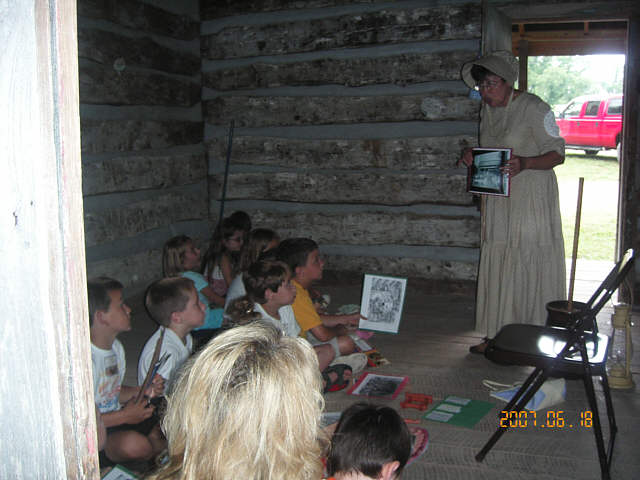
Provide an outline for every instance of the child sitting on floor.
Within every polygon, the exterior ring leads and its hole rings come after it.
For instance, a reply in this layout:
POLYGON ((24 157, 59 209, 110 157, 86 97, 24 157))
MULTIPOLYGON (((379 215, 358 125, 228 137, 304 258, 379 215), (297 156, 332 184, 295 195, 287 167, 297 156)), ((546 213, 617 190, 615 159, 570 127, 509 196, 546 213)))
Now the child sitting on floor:
POLYGON ((211 239, 209 247, 204 256, 201 269, 213 292, 221 298, 222 302, 215 302, 224 308, 224 300, 229 286, 238 272, 238 263, 244 242, 244 232, 241 226, 229 218, 225 218, 217 226, 211 239))
POLYGON ((159 453, 167 444, 156 422, 147 421, 153 414, 155 407, 149 403, 150 399, 164 392, 164 382, 160 375, 155 376, 151 386, 139 400, 135 401, 141 388, 122 385, 125 373, 126 363, 124 348, 116 337, 121 333, 131 329, 130 316, 131 309, 124 303, 122 295, 123 284, 106 276, 88 280, 88 295, 90 326, 91 352, 95 402, 107 431, 106 441, 101 456, 101 464, 105 465, 109 461, 115 463, 136 460, 149 460, 159 453))
POLYGON ((267 251, 270 251, 279 245, 280 239, 276 232, 269 229, 259 228, 251 231, 249 235, 249 239, 247 243, 243 248, 240 256, 239 273, 236 275, 228 289, 225 301, 225 311, 233 301, 245 295, 246 291, 243 279, 243 275, 254 262, 257 261, 261 254, 267 251))
POLYGON ((238 226, 243 232, 244 240, 243 244, 246 245, 248 241, 250 233, 252 229, 252 222, 250 216, 245 211, 239 210, 233 212, 228 218, 238 226))
POLYGON ((253 263, 244 274, 244 283, 246 290, 246 295, 235 300, 228 308, 227 313, 235 323, 244 324, 254 320, 261 319, 273 324, 281 330, 286 336, 295 337, 299 335, 300 329, 297 323, 291 306, 296 294, 295 288, 291 282, 291 272, 284 262, 259 260, 253 263))
POLYGON ((354 342, 349 333, 354 332, 359 323, 360 314, 356 313, 348 315, 333 315, 319 314, 313 304, 308 291, 314 282, 322 278, 324 262, 320 256, 317 242, 307 238, 294 238, 284 240, 277 249, 278 258, 288 264, 292 272, 294 284, 296 288, 296 297, 292 307, 297 321, 301 329, 301 335, 308 339, 312 345, 329 344, 334 351, 334 363, 345 363, 351 366, 354 375, 360 373, 367 363, 366 356, 360 353, 354 354, 356 347, 354 342))
POLYGON ((396 411, 390 407, 373 405, 365 403, 357 403, 352 405, 343 412, 331 440, 330 450, 327 460, 327 471, 333 480, 390 480, 399 479, 411 453, 411 435, 404 421, 396 411))
MULTIPOLYGON (((252 264, 243 276, 247 294, 231 303, 226 312, 232 321, 239 324, 243 324, 256 320, 264 320, 276 326, 287 336, 298 337, 300 332, 300 328, 295 318, 291 304, 294 300, 296 291, 291 281, 291 274, 287 265, 283 262, 270 259, 261 259, 252 264)), ((329 366, 334 357, 333 349, 328 345, 319 345, 313 347, 318 359, 323 378, 323 392, 337 391, 347 387, 352 375, 352 368, 346 364, 336 364, 329 366)))
POLYGON ((198 293, 200 300, 205 306, 205 320, 202 326, 193 329, 193 335, 200 345, 209 340, 217 331, 221 327, 223 319, 223 310, 224 298, 215 293, 203 275, 197 272, 201 262, 200 251, 194 244, 190 236, 180 235, 170 239, 165 243, 163 251, 163 270, 165 277, 180 276, 192 280, 198 293))
POLYGON ((170 389, 177 372, 193 351, 193 342, 190 331, 203 325, 205 316, 205 307, 199 298, 193 282, 189 278, 177 277, 169 277, 156 281, 148 288, 145 299, 145 305, 150 315, 160 326, 156 332, 147 341, 140 356, 138 366, 138 384, 142 385, 146 377, 151 364, 159 337, 164 332, 158 359, 168 353, 168 359, 162 364, 157 373, 165 380, 165 389, 170 389))

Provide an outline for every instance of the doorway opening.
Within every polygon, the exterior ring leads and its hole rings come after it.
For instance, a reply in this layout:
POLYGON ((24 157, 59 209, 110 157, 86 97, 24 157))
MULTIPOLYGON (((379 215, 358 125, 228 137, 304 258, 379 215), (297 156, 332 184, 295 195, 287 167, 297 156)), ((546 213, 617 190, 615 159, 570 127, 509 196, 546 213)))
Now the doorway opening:
POLYGON ((618 252, 619 198, 622 171, 619 145, 622 137, 622 109, 627 27, 627 21, 575 21, 566 23, 512 23, 512 51, 520 57, 521 68, 519 87, 537 95, 551 105, 567 145, 564 164, 554 168, 558 179, 568 280, 570 275, 573 252, 579 177, 585 177, 578 243, 574 298, 581 299, 582 291, 588 296, 610 270, 618 252), (612 138, 604 141, 604 128, 610 130, 612 138), (609 112, 615 112, 614 116, 606 117, 609 112))

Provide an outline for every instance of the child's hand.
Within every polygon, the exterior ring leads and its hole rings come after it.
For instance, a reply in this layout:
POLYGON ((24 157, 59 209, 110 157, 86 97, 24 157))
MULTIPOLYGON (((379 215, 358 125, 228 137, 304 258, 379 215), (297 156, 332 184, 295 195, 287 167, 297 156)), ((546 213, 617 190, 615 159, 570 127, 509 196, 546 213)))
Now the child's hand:
POLYGON ((150 417, 155 409, 155 406, 149 404, 149 399, 144 396, 137 402, 135 401, 135 397, 125 403, 122 409, 123 415, 126 418, 124 423, 131 424, 136 424, 141 422, 150 417))
POLYGON ((165 384, 165 380, 160 374, 156 374, 153 379, 149 388, 145 392, 145 397, 152 398, 164 395, 165 384))
POLYGON ((468 167, 473 163, 473 157, 471 148, 465 148, 463 151, 461 156, 459 160, 457 161, 456 166, 460 166, 462 164, 468 167))
POLYGON ((361 318, 365 320, 366 320, 366 317, 362 316, 359 312, 356 312, 356 313, 344 316, 345 320, 344 324, 347 328, 355 330, 359 325, 359 322, 361 318))

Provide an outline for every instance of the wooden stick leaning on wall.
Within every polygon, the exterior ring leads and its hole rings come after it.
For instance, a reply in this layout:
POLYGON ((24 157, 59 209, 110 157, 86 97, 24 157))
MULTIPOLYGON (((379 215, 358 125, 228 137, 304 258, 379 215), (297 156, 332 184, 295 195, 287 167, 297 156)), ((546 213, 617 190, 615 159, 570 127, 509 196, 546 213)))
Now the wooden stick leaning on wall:
POLYGON ((226 160, 224 173, 222 193, 220 203, 220 208, 218 220, 219 225, 222 221, 224 213, 224 208, 226 199, 226 195, 228 178, 232 147, 234 128, 234 120, 231 120, 229 128, 228 140, 226 160))
POLYGON ((574 234, 572 256, 572 260, 569 283, 568 297, 567 312, 572 313, 573 295, 575 280, 575 276, 577 257, 580 225, 584 178, 580 176, 579 180, 578 195, 574 234))

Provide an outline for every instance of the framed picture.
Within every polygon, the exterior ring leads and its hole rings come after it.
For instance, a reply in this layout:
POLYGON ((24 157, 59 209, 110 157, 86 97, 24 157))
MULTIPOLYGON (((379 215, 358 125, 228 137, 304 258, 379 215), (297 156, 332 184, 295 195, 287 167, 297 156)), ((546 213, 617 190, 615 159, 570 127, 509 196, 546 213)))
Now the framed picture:
POLYGON ((376 397, 395 399, 403 388, 408 382, 408 376, 401 376, 381 375, 367 372, 362 375, 358 381, 347 393, 353 395, 376 397))
POLYGON ((510 176, 502 172, 501 168, 506 165, 511 157, 511 149, 501 148, 472 148, 473 162, 469 167, 468 176, 468 191, 472 193, 505 196, 509 196, 510 184, 510 176))
POLYGON ((360 319, 359 328, 390 333, 397 333, 399 328, 403 308, 407 279, 394 277, 365 274, 363 287, 363 291, 360 310, 361 315, 367 319, 360 319))

